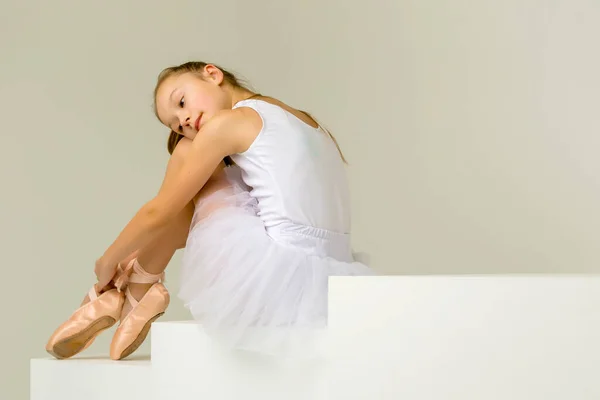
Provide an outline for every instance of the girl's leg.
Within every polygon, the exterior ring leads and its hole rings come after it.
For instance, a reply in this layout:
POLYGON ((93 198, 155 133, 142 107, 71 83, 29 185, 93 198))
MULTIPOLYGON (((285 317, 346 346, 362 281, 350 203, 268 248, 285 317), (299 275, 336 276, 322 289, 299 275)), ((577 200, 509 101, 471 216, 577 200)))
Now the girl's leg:
POLYGON ((153 241, 124 260, 122 266, 128 265, 133 259, 135 263, 131 272, 130 279, 125 290, 125 298, 120 315, 120 323, 113 337, 110 348, 110 357, 115 360, 120 360, 132 354, 145 339, 152 323, 164 313, 169 303, 169 297, 168 292, 162 284, 150 283, 137 283, 134 278, 146 277, 138 268, 140 267, 149 274, 156 275, 163 272, 177 249, 184 247, 194 211, 194 206, 191 202, 153 241), (133 318, 125 318, 131 314, 133 318))
MULTIPOLYGON (((121 262, 121 266, 126 266, 130 260, 136 257, 141 267, 150 274, 159 274, 163 272, 177 249, 184 248, 194 211, 194 204, 190 203, 186 207, 159 236, 144 248, 140 249, 121 262)), ((182 139, 175 148, 168 162, 161 189, 172 184, 175 177, 184 165, 185 158, 191 147, 191 140, 187 139, 182 139)), ((129 283, 129 288, 133 297, 139 301, 153 284, 149 284, 129 283)), ((125 304, 122 315, 126 315, 131 309, 129 302, 125 302, 125 304)))
MULTIPOLYGON (((176 250, 185 247, 195 208, 192 201, 186 207, 165 229, 159 236, 144 248, 140 249, 121 262, 121 266, 125 266, 135 257, 141 267, 150 274, 160 274, 165 270, 176 250)), ((162 187, 173 184, 174 179, 184 165, 185 158, 191 147, 191 139, 182 139, 177 145, 169 161, 163 182, 162 187)), ((133 297, 139 302, 153 284, 130 283, 129 289, 133 297)), ((226 166, 222 163, 218 168, 202 190, 202 194, 209 193, 217 188, 222 180, 218 179, 221 170, 226 166), (217 180, 217 184, 213 184, 213 180, 217 180)), ((125 302, 122 315, 126 315, 131 309, 130 302, 125 302)))
MULTIPOLYGON (((175 219, 165 230, 162 234, 144 248, 133 254, 121 263, 123 267, 132 259, 136 257, 139 263, 145 271, 151 274, 159 274, 164 271, 177 249, 184 248, 194 211, 194 206, 191 202, 175 219)), ((132 296, 139 301, 153 284, 130 283, 128 283, 132 296)), ((131 307, 130 303, 126 301, 123 311, 124 316, 130 311, 131 307)))
MULTIPOLYGON (((177 249, 185 247, 187 236, 194 210, 194 206, 191 202, 165 229, 163 233, 147 246, 136 251, 120 262, 121 266, 124 267, 133 259, 137 257, 140 264, 146 271, 152 274, 159 274, 163 272, 177 249)), ((169 160, 163 180, 161 189, 168 185, 172 184, 174 178, 181 169, 183 165, 185 158, 191 146, 191 140, 187 139, 182 139, 177 145, 172 154, 169 160)), ((129 284, 133 296, 138 300, 143 296, 151 285, 129 284)), ((87 303, 90 298, 86 295, 83 303, 87 303)), ((96 288, 98 293, 103 288, 96 288)))

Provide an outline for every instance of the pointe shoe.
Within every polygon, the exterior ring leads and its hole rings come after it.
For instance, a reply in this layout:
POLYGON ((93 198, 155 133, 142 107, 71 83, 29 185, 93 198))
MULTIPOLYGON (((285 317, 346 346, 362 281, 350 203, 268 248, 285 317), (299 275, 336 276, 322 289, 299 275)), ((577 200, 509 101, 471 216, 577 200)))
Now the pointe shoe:
MULTIPOLYGON (((144 283, 149 284, 154 283, 148 290, 139 302, 132 296, 128 286, 125 291, 126 300, 130 302, 132 308, 128 314, 122 318, 120 324, 113 337, 110 348, 110 357, 114 360, 120 360, 129 356, 143 343, 150 329, 151 324, 158 318, 163 315, 169 304, 170 298, 168 291, 161 282, 164 278, 164 273, 156 275, 150 274, 143 269, 135 258, 130 263, 122 276, 126 276, 130 273, 129 282, 134 283, 144 283)), ((117 287, 122 285, 121 281, 117 287)))
POLYGON ((58 327, 48 341, 46 347, 46 351, 53 356, 59 359, 69 358, 88 348, 99 334, 105 330, 111 327, 119 320, 122 308, 124 304, 124 296, 115 289, 111 289, 99 295, 98 295, 94 286, 88 292, 89 302, 82 305, 70 316, 70 318, 58 327))

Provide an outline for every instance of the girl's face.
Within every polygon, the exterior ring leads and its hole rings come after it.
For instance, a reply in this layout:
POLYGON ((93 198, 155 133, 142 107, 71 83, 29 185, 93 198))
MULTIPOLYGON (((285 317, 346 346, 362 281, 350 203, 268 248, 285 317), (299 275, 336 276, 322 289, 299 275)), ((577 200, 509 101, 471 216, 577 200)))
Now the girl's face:
POLYGON ((223 76, 221 71, 215 67, 209 65, 204 69, 203 80, 199 75, 192 73, 185 73, 169 77, 158 88, 156 99, 157 114, 161 122, 172 130, 188 138, 193 140, 202 125, 219 111, 231 107, 230 95, 222 88, 223 76))

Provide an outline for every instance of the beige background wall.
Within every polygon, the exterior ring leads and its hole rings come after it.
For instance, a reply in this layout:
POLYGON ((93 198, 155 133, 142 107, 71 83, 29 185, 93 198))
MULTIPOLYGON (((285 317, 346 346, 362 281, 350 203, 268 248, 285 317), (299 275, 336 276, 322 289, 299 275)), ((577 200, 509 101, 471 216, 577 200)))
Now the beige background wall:
MULTIPOLYGON (((166 66, 194 58, 216 62, 243 74, 259 90, 314 113, 336 134, 350 162, 356 248, 372 253, 373 267, 386 274, 596 272, 599 264, 600 138, 599 100, 600 72, 600 7, 595 0, 547 1, 377 1, 366 3, 299 1, 206 2, 175 0, 169 2, 121 1, 86 2, 4 0, 0 6, 0 114, 2 141, 0 163, 2 190, 0 242, 4 283, 0 292, 2 306, 0 399, 27 398, 29 358, 45 356, 44 343, 55 327, 72 312, 94 280, 93 263, 141 204, 157 191, 166 161, 165 132, 151 114, 151 94, 157 73, 166 66)), ((172 262, 167 281, 174 300, 165 320, 189 318, 176 297, 179 255, 172 262)), ((106 355, 110 334, 104 334, 87 353, 106 355)))

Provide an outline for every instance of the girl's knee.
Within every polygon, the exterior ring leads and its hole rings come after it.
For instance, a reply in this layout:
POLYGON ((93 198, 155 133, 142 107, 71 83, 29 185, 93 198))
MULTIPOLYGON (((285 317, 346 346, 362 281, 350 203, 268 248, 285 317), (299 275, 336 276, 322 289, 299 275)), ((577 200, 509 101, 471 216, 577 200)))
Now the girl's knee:
MULTIPOLYGON (((192 140, 186 138, 182 138, 176 146, 171 156, 171 160, 170 162, 179 166, 183 165, 186 158, 191 149, 192 144, 192 140)), ((217 166, 210 179, 214 179, 225 166, 224 161, 217 166)))

